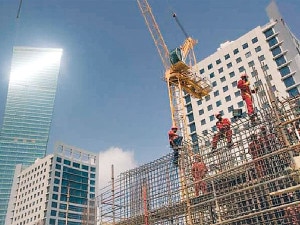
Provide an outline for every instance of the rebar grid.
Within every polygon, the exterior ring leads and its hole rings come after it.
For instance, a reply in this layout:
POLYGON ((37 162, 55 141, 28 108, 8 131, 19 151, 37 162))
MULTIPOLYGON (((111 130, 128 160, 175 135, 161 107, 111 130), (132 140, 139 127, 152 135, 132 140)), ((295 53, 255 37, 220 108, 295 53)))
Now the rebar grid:
POLYGON ((252 125, 248 118, 240 118, 233 122, 232 126, 234 146, 227 148, 226 138, 220 139, 216 150, 212 151, 211 143, 213 134, 199 137, 195 142, 185 142, 183 148, 179 150, 179 165, 174 164, 174 157, 173 152, 157 160, 123 173, 115 180, 113 193, 110 186, 103 190, 99 200, 101 212, 101 224, 139 225, 146 224, 161 224, 165 225, 174 224, 231 224, 235 225, 246 224, 300 224, 300 193, 299 189, 300 179, 299 166, 295 161, 295 157, 299 155, 300 148, 299 133, 300 97, 287 99, 277 103, 276 107, 268 108, 258 112, 256 123, 252 125), (206 175, 199 180, 194 179, 191 172, 195 154, 199 155, 208 168, 206 175), (200 181, 206 188, 197 187, 200 181), (115 223, 112 223, 112 215, 114 215, 115 223), (198 188, 198 196, 196 196, 196 188, 198 188))

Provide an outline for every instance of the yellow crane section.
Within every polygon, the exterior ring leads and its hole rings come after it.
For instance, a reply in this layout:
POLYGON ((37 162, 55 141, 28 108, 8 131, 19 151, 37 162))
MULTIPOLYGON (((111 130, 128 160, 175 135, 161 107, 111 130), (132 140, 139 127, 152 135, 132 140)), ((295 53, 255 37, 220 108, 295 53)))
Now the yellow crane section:
MULTIPOLYGON (((189 94, 196 99, 200 99, 210 93, 212 89, 209 81, 200 77, 199 70, 196 65, 196 58, 194 52, 194 47, 197 43, 197 41, 190 37, 188 37, 186 33, 186 39, 181 46, 169 52, 167 45, 166 45, 160 30, 154 17, 150 6, 147 0, 137 0, 140 9, 145 20, 147 26, 156 46, 165 69, 165 74, 164 79, 168 86, 170 104, 172 120, 172 124, 178 127, 181 134, 186 141, 187 137, 187 128, 184 97, 185 94, 189 94)), ((175 13, 172 17, 176 17, 175 13)), ((174 19, 178 22, 177 18, 174 19)))

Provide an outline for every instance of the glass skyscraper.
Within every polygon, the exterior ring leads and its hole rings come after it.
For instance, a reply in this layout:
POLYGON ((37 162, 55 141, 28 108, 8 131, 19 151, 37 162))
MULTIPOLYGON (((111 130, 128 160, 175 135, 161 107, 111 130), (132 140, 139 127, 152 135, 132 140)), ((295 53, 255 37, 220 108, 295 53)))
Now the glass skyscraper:
POLYGON ((23 47, 14 47, 13 54, 8 91, 4 115, 3 123, 0 136, 0 225, 4 224, 13 181, 14 172, 16 164, 21 164, 25 166, 31 165, 38 158, 42 158, 45 156, 52 117, 58 77, 62 53, 62 49, 37 48, 23 47))

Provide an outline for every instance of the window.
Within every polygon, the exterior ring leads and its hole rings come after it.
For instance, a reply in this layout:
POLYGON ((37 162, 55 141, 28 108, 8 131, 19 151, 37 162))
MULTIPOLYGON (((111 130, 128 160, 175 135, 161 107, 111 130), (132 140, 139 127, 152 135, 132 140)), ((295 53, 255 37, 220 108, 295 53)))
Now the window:
POLYGON ((54 192, 58 192, 59 190, 60 189, 56 186, 54 186, 53 189, 54 192))
POLYGON ((229 74, 230 78, 234 77, 235 75, 235 73, 234 72, 230 72, 229 74))
POLYGON ((267 38, 273 35, 274 33, 273 29, 271 28, 267 30, 264 32, 266 38, 267 38))
POLYGON ((241 57, 238 57, 236 60, 237 63, 240 63, 242 61, 241 57))
POLYGON ((78 168, 80 168, 80 164, 75 162, 73 162, 73 167, 78 168))
POLYGON ((232 63, 231 62, 227 64, 227 67, 228 69, 232 67, 232 63))
POLYGON ((249 62, 248 61, 248 66, 251 67, 253 67, 255 64, 253 60, 249 62))
POLYGON ((231 100, 231 96, 229 95, 225 97, 226 102, 232 101, 231 100))
POLYGON ((200 110, 199 111, 199 115, 203 115, 204 114, 204 110, 202 109, 200 110))
POLYGON ((283 66, 285 67, 280 68, 279 71, 282 77, 291 73, 289 67, 287 66, 283 66))
POLYGON ((216 64, 220 64, 221 62, 221 60, 219 58, 217 61, 216 59, 216 64))
POLYGON ((205 125, 206 124, 206 120, 204 119, 203 120, 202 119, 200 123, 202 124, 200 125, 205 125))
POLYGON ((258 42, 258 38, 256 37, 252 39, 252 43, 254 44, 254 43, 258 42))
POLYGON ((57 162, 62 162, 62 159, 59 157, 57 157, 57 162))
POLYGON ((235 56, 239 51, 237 47, 236 50, 235 48, 233 52, 235 56))
POLYGON ((190 103, 191 102, 191 98, 190 95, 186 95, 185 98, 184 96, 186 104, 190 103))
POLYGON ((60 177, 61 173, 57 171, 55 171, 55 175, 56 177, 60 177))
POLYGON ((225 60, 226 60, 230 58, 230 56, 231 55, 227 54, 224 56, 225 60))
POLYGON ((239 73, 240 72, 246 71, 245 70, 244 66, 240 66, 242 67, 239 67, 238 71, 239 69, 239 73))
POLYGON ((281 56, 277 58, 276 57, 275 61, 278 67, 279 66, 283 64, 286 63, 285 57, 283 56, 281 56))
POLYGON ((64 159, 64 164, 69 165, 71 165, 71 162, 68 160, 64 159))
POLYGON ((212 114, 210 117, 209 115, 210 122, 214 120, 215 118, 214 114, 213 116, 212 114))
POLYGON ((266 64, 262 66, 262 70, 265 71, 269 69, 268 65, 266 64))
POLYGON ((189 104, 186 106, 187 112, 187 113, 191 112, 193 109, 192 110, 192 106, 193 105, 189 104))
POLYGON ((52 202, 51 205, 51 207, 56 208, 57 208, 57 202, 52 202))
POLYGON ((255 48, 255 52, 260 52, 261 50, 261 46, 259 46, 255 48))
POLYGON ((269 41, 268 39, 269 47, 271 47, 277 44, 278 42, 276 37, 271 38, 269 41))
POLYGON ((251 76, 254 77, 257 75, 257 71, 256 70, 251 72, 251 76))
POLYGON ((244 106, 244 102, 243 101, 239 101, 241 102, 238 102, 238 107, 243 107, 244 106))
POLYGON ((197 103, 197 105, 201 105, 202 104, 202 100, 198 100, 197 103))
POLYGON ((250 51, 246 53, 245 56, 247 58, 249 58, 251 56, 251 52, 250 51))
POLYGON ((222 67, 218 69, 218 72, 221 74, 223 71, 223 67, 222 67))
POLYGON ((210 95, 206 95, 208 96, 205 96, 205 100, 208 101, 210 100, 210 95))
POLYGON ((231 113, 233 110, 234 109, 233 106, 229 106, 231 107, 228 107, 228 113, 231 113))
POLYGON ((284 83, 286 87, 289 87, 295 84, 295 82, 292 76, 289 77, 283 80, 284 83))
POLYGON ((217 82, 215 81, 213 82, 212 83, 212 87, 213 87, 217 86, 217 82))
POLYGON ((248 48, 248 43, 246 43, 242 45, 243 50, 244 49, 248 48))
POLYGON ((237 85, 237 81, 233 81, 235 82, 232 82, 232 87, 236 87, 237 85))
POLYGON ((204 69, 200 69, 200 74, 203 74, 205 72, 204 69))
POLYGON ((208 111, 211 111, 213 109, 212 106, 213 105, 208 105, 207 107, 208 111))
POLYGON ((212 69, 213 67, 213 65, 211 64, 208 65, 208 70, 212 69))
POLYGON ((56 216, 57 212, 56 210, 51 210, 51 216, 56 216))
POLYGON ((262 55, 258 57, 258 60, 261 61, 265 60, 265 59, 264 55, 262 55))
POLYGON ((210 78, 213 78, 215 76, 213 71, 210 75, 210 78))
POLYGON ((195 123, 193 123, 189 125, 190 127, 190 133, 192 133, 196 131, 196 128, 195 123))
POLYGON ((297 87, 293 87, 295 88, 290 89, 288 92, 291 97, 293 97, 299 95, 299 92, 297 87))
POLYGON ((225 82, 226 80, 225 76, 221 77, 220 80, 221 82, 225 82))
POLYGON ((234 93, 235 95, 235 97, 239 97, 240 95, 240 91, 239 90, 234 93))
POLYGON ((220 106, 222 104, 220 100, 216 102, 216 107, 220 106))
POLYGON ((60 170, 61 169, 61 165, 60 164, 56 164, 55 168, 60 170))
POLYGON ((229 91, 228 90, 228 86, 224 86, 223 88, 223 92, 229 91))
POLYGON ((194 121, 194 117, 192 112, 191 114, 188 115, 188 120, 189 122, 193 122, 194 121))
POLYGON ((215 97, 219 95, 219 90, 218 90, 214 92, 214 97, 215 97))
POLYGON ((280 47, 278 46, 279 47, 275 47, 275 48, 270 51, 272 51, 272 55, 275 56, 281 53, 282 52, 280 47))

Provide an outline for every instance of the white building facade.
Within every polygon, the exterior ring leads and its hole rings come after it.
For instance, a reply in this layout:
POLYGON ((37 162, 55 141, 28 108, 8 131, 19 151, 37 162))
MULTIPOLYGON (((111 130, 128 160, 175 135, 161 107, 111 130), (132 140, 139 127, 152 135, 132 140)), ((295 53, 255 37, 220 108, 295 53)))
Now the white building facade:
POLYGON ((237 87, 237 83, 242 73, 247 73, 252 87, 259 87, 258 93, 254 95, 255 106, 258 110, 268 106, 260 103, 260 98, 267 98, 266 88, 267 84, 276 97, 283 98, 295 96, 300 93, 300 61, 299 42, 290 31, 282 18, 274 1, 267 8, 267 12, 269 16, 270 20, 266 25, 257 27, 234 41, 229 41, 225 43, 221 44, 220 48, 213 54, 198 63, 198 67, 201 75, 210 79, 213 89, 210 95, 200 100, 196 99, 192 99, 188 96, 185 97, 189 130, 192 140, 197 140, 197 134, 201 135, 204 133, 217 131, 215 126, 216 120, 214 114, 220 112, 227 118, 233 119, 233 109, 242 109, 245 116, 246 106, 237 87))
POLYGON ((98 163, 96 155, 73 147, 62 144, 58 144, 56 148, 56 152, 41 159, 37 159, 34 164, 22 170, 19 164, 16 169, 14 180, 6 221, 5 225, 66 225, 82 225, 80 224, 94 225, 96 220, 96 211, 95 200, 97 187, 96 182, 97 176, 96 172, 98 163))

